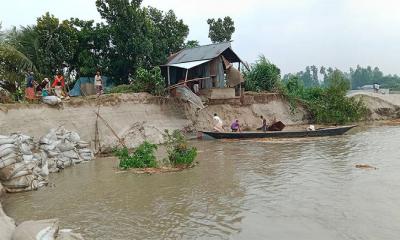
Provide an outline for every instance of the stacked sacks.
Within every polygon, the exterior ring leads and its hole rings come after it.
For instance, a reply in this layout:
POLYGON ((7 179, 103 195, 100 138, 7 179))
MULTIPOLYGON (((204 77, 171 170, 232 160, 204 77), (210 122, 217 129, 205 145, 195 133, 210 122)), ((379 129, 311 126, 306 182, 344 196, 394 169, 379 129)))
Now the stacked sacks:
POLYGON ((69 131, 62 127, 50 130, 48 134, 41 138, 39 142, 39 148, 36 147, 31 137, 20 134, 16 134, 9 136, 0 136, 0 181, 7 192, 17 192, 35 190, 47 184, 49 173, 57 172, 61 169, 86 161, 91 161, 94 157, 92 152, 89 148, 89 143, 81 140, 79 135, 75 132, 69 131))
POLYGON ((89 148, 89 143, 81 140, 79 135, 75 132, 66 130, 63 126, 55 129, 51 129, 50 132, 40 139, 40 149, 45 150, 48 166, 49 172, 55 172, 73 165, 81 163, 83 161, 88 161, 93 160, 94 156, 92 152, 89 148))
POLYGON ((23 191, 36 190, 39 186, 47 183, 47 176, 37 176, 34 172, 34 170, 41 170, 42 164, 40 156, 35 156, 32 151, 35 147, 32 138, 28 136, 20 134, 16 134, 9 136, 0 136, 0 179, 7 192, 19 192, 23 191))

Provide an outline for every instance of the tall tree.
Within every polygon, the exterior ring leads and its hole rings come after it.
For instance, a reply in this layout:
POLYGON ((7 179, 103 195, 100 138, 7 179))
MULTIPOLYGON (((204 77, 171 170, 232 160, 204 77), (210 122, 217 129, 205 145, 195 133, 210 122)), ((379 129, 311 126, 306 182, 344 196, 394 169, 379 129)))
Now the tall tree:
POLYGON ((184 48, 192 48, 199 47, 200 45, 199 41, 195 40, 191 40, 187 41, 184 45, 184 48))
POLYGON ((177 52, 182 49, 185 45, 185 40, 189 32, 189 27, 185 25, 183 21, 178 19, 173 11, 171 10, 165 13, 162 11, 152 7, 148 7, 146 10, 147 16, 150 20, 152 28, 151 37, 152 38, 153 50, 151 54, 150 62, 148 64, 153 66, 163 64, 166 60, 169 55, 173 53, 177 52))
POLYGON ((41 73, 49 75, 54 72, 55 69, 60 68, 63 62, 69 62, 73 60, 78 45, 77 32, 73 27, 70 21, 66 20, 61 22, 53 15, 47 12, 46 14, 37 19, 37 24, 34 28, 38 35, 38 54, 37 65, 38 69, 41 73))
POLYGON ((92 76, 97 70, 101 70, 105 74, 109 75, 109 68, 110 62, 109 58, 108 58, 111 46, 110 45, 110 37, 108 31, 108 27, 102 23, 94 24, 94 20, 86 21, 75 18, 70 20, 77 33, 78 42, 79 42, 76 53, 74 57, 73 61, 70 62, 71 67, 75 68, 79 71, 80 75, 87 76, 92 76))
POLYGON ((231 41, 232 40, 232 36, 235 31, 234 22, 231 17, 227 16, 223 19, 220 18, 216 19, 208 19, 207 22, 209 26, 209 37, 213 43, 218 43, 222 42, 231 41))
POLYGON ((318 72, 318 68, 314 65, 313 64, 310 68, 312 73, 312 86, 317 86, 319 85, 318 72))
POLYGON ((141 7, 142 0, 96 0, 96 6, 101 16, 106 20, 112 46, 109 53, 110 63, 110 70, 115 77, 121 82, 125 82, 128 78, 129 72, 135 72, 139 67, 150 68, 155 65, 159 65, 165 61, 170 53, 177 51, 182 48, 189 31, 188 27, 184 24, 182 20, 178 20, 173 11, 163 12, 151 7, 145 8, 141 7))
POLYGON ((3 81, 2 87, 10 91, 15 91, 14 81, 21 82, 24 80, 24 73, 31 71, 37 71, 35 66, 31 60, 23 53, 16 48, 9 42, 7 42, 8 38, 6 32, 1 31, 1 24, 0 26, 0 80, 3 81))
POLYGON ((96 0, 96 6, 102 18, 106 20, 111 38, 112 49, 110 49, 109 57, 112 59, 110 69, 112 75, 116 77, 118 82, 123 82, 128 75, 130 68, 135 70, 140 66, 144 66, 152 51, 152 44, 151 40, 148 36, 151 30, 150 22, 146 17, 146 11, 140 7, 142 0, 96 0))

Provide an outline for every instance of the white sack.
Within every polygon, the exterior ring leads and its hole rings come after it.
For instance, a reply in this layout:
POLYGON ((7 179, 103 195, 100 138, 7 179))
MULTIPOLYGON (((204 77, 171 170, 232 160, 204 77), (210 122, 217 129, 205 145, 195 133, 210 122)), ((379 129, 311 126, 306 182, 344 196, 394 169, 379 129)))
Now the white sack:
POLYGON ((49 220, 31 221, 26 221, 17 226, 12 237, 12 240, 26 240, 30 239, 35 240, 55 240, 56 237, 59 229, 59 224, 57 219, 47 219, 49 220))

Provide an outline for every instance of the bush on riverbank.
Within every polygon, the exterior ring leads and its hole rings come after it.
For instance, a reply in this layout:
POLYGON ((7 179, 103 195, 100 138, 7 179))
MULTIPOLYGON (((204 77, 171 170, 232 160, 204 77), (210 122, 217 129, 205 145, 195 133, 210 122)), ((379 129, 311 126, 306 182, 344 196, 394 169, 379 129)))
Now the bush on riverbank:
POLYGON ((257 92, 266 91, 274 91, 278 85, 280 81, 280 69, 275 65, 268 60, 267 60, 265 56, 261 55, 255 64, 251 65, 249 70, 244 70, 245 86, 246 90, 251 91, 257 92))
POLYGON ((147 92, 154 95, 161 95, 164 93, 165 83, 164 79, 161 74, 161 70, 159 67, 155 67, 150 70, 143 69, 145 68, 140 68, 136 71, 134 79, 131 84, 127 85, 121 85, 114 87, 110 90, 110 93, 116 93, 143 92, 147 92))
POLYGON ((155 168, 158 166, 155 155, 155 150, 157 149, 157 145, 149 143, 150 142, 145 141, 137 148, 135 150, 133 154, 130 154, 127 148, 117 149, 113 153, 120 159, 119 167, 124 170, 134 168, 155 168))
POLYGON ((167 129, 163 135, 167 149, 168 159, 173 166, 182 166, 187 167, 192 165, 197 155, 197 148, 189 146, 185 137, 179 130, 176 130, 171 133, 167 129))
POLYGON ((310 113, 311 120, 316 123, 329 124, 341 124, 359 121, 365 117, 367 113, 367 109, 361 100, 346 97, 346 93, 349 88, 350 84, 343 74, 337 69, 329 78, 327 87, 319 87, 304 88, 297 77, 292 77, 281 87, 281 91, 288 99, 293 109, 299 102, 303 103, 308 109, 310 113))

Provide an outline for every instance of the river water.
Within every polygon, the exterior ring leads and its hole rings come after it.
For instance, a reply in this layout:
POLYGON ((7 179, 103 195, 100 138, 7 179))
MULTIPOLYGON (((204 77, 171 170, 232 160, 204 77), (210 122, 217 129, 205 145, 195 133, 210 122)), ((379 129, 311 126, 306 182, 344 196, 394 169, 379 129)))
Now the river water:
POLYGON ((61 227, 75 229, 87 239, 308 239, 400 239, 400 126, 380 126, 359 128, 344 136, 311 139, 248 141, 211 141, 193 142, 199 148, 198 167, 182 172, 157 175, 136 175, 129 173, 120 173, 114 168, 118 162, 112 158, 104 158, 51 175, 53 185, 39 191, 10 195, 4 200, 5 211, 18 222, 30 219, 59 218, 61 227), (378 169, 372 170, 354 168, 356 164, 368 164, 378 169))

